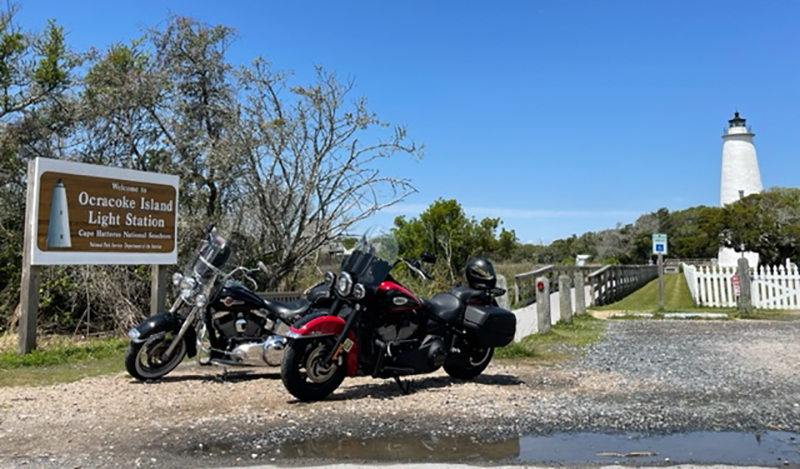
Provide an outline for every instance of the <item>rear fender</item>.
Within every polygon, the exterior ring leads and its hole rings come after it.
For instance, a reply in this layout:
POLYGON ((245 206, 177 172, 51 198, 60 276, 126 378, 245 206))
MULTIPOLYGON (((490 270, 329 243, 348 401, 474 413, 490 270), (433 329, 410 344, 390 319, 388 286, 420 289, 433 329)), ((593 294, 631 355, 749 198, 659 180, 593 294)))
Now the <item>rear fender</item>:
MULTIPOLYGON (((166 312, 157 314, 147 318, 134 328, 130 333, 132 341, 138 343, 143 342, 150 337, 159 333, 168 332, 178 333, 185 320, 183 316, 179 314, 166 312), (134 331, 138 331, 138 336, 134 338, 132 334, 134 331)), ((192 357, 196 355, 197 345, 196 332, 193 327, 189 327, 184 335, 183 339, 186 343, 188 356, 192 357)))
MULTIPOLYGON (((316 338, 329 336, 336 337, 341 333, 345 325, 345 321, 341 318, 334 316, 319 316, 306 321, 300 320, 284 335, 288 338, 295 340, 308 340, 316 338)), ((358 345, 354 332, 350 331, 347 337, 352 343, 350 350, 346 352, 346 359, 348 376, 355 376, 358 364, 358 345)))

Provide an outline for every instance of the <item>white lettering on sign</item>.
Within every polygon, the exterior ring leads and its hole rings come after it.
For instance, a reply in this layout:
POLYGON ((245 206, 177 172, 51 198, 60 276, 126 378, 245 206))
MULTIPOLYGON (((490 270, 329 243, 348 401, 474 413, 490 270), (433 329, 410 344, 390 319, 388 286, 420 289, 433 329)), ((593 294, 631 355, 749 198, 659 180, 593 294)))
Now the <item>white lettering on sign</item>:
POLYGON ((136 210, 136 202, 124 196, 120 198, 113 198, 105 197, 91 196, 85 191, 83 191, 79 194, 78 199, 79 203, 83 206, 103 207, 112 208, 118 208, 132 210, 136 210))

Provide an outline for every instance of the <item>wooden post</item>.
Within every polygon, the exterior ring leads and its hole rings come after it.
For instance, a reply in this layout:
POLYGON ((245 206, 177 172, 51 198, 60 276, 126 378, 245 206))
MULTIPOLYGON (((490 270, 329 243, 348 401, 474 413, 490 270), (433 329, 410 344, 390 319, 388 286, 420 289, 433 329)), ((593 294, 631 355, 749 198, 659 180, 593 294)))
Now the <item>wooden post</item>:
POLYGON ((537 318, 537 332, 541 334, 549 332, 551 325, 550 291, 549 280, 545 277, 540 277, 535 279, 537 318), (539 290, 538 286, 541 282, 543 288, 539 290))
POLYGON ((752 300, 751 279, 748 261, 745 257, 741 257, 738 261, 738 273, 740 280, 740 295, 739 312, 743 314, 749 315, 753 314, 754 310, 752 300))
POLYGON ((497 278, 497 287, 506 290, 504 294, 495 298, 497 302, 499 307, 505 309, 510 310, 510 305, 509 296, 507 288, 508 288, 507 281, 504 275, 498 273, 497 278))
POLYGON ((659 295, 659 311, 664 311, 664 293, 663 270, 663 254, 658 254, 658 261, 659 295))
POLYGON ((151 265, 151 291, 150 314, 153 315, 165 311, 166 307, 167 273, 167 265, 151 265))
POLYGON ((35 242, 33 238, 34 228, 37 221, 33 219, 36 211, 34 205, 36 199, 34 187, 36 177, 33 159, 28 165, 27 189, 24 234, 20 303, 20 315, 18 331, 18 353, 23 356, 36 348, 36 338, 38 315, 40 267, 31 265, 32 248, 35 242))
POLYGON ((579 271, 575 274, 576 308, 576 315, 586 314, 585 288, 583 272, 579 271))
POLYGON ((572 312, 571 289, 571 281, 568 275, 563 274, 558 277, 559 287, 560 318, 561 322, 568 324, 572 324, 572 312))
POLYGON ((515 303, 516 307, 519 307, 520 299, 520 283, 519 279, 515 276, 514 280, 515 284, 515 303))

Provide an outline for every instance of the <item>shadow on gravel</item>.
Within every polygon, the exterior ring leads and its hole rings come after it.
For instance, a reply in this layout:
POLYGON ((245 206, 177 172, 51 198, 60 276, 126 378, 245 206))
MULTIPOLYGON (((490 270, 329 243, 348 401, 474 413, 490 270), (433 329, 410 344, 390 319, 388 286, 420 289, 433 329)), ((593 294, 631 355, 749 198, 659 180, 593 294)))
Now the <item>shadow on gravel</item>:
MULTIPOLYGON (((403 383, 410 383, 410 394, 412 395, 420 391, 432 389, 445 388, 451 385, 457 385, 467 383, 474 383, 495 386, 517 386, 524 383, 518 377, 504 374, 486 374, 469 381, 456 379, 446 376, 415 378, 402 378, 403 383)), ((406 396, 394 380, 387 379, 373 384, 354 386, 335 393, 327 398, 328 401, 350 400, 372 398, 392 398, 406 396)), ((289 403, 299 403, 300 401, 293 400, 289 403)))
POLYGON ((202 381, 229 382, 233 383, 261 379, 273 379, 280 380, 280 373, 255 373, 248 370, 242 371, 225 372, 210 374, 185 374, 181 375, 167 376, 157 380, 151 380, 143 382, 133 379, 129 380, 131 384, 141 384, 145 385, 150 384, 178 382, 193 381, 202 381))

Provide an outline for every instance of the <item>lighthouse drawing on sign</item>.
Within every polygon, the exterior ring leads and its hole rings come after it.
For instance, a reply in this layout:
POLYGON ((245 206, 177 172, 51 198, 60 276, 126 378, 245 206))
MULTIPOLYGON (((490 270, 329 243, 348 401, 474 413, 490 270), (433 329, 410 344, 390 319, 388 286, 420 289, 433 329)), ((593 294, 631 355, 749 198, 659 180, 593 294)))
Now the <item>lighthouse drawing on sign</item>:
MULTIPOLYGON (((763 188, 755 147, 753 141, 754 134, 751 129, 745 125, 746 120, 736 111, 723 135, 722 164, 720 195, 720 206, 725 206, 749 195, 762 192, 763 188)), ((730 248, 720 248, 718 263, 725 266, 736 265, 739 257, 747 257, 750 267, 758 264, 759 257, 757 253, 749 252, 738 252, 730 248)))
POLYGON ((53 188, 47 242, 47 249, 58 249, 71 248, 71 242, 69 222, 69 216, 66 189, 62 180, 60 178, 53 188))

